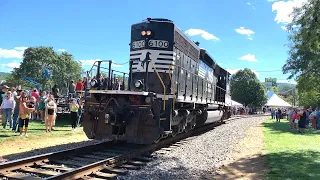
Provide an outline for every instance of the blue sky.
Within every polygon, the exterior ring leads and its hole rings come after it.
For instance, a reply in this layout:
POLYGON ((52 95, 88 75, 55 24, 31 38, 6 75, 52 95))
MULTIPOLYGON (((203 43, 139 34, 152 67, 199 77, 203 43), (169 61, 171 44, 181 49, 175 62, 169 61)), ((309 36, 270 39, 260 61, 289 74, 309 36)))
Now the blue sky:
MULTIPOLYGON (((119 0, 115 1, 99 0, 88 1, 82 0, 60 0, 50 1, 32 0, 26 1, 0 0, 0 71, 9 72, 21 62, 21 56, 25 47, 36 46, 52 46, 56 50, 65 50, 74 55, 76 60, 81 60, 87 69, 94 59, 111 59, 118 63, 128 62, 129 57, 130 25, 139 22, 148 17, 168 18, 174 21, 177 26, 188 34, 191 39, 200 42, 200 47, 207 49, 219 64, 233 74, 237 69, 249 68, 255 71, 261 81, 266 77, 273 77, 284 80, 288 75, 283 75, 281 69, 287 58, 288 47, 284 46, 288 43, 284 25, 292 20, 289 15, 294 6, 299 6, 304 0, 279 1, 275 0, 233 0, 229 1, 213 0, 164 0, 160 1, 130 0, 119 0)), ((128 65, 118 69, 126 72, 128 65)))

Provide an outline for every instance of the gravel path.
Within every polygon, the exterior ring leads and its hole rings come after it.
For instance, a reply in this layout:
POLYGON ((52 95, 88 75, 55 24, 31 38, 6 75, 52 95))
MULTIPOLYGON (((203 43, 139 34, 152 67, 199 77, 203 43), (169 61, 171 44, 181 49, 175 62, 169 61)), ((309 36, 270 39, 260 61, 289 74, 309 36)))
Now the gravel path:
POLYGON ((233 154, 234 146, 239 143, 239 140, 244 138, 246 130, 251 126, 257 125, 267 118, 266 116, 264 117, 254 117, 232 120, 223 125, 217 127, 213 130, 190 140, 186 143, 164 154, 155 154, 158 158, 150 163, 142 169, 138 171, 131 171, 129 175, 120 177, 120 179, 130 180, 143 179, 149 180, 152 179, 166 180, 173 179, 186 179, 190 180, 197 179, 213 179, 216 170, 226 162, 234 159, 233 154))

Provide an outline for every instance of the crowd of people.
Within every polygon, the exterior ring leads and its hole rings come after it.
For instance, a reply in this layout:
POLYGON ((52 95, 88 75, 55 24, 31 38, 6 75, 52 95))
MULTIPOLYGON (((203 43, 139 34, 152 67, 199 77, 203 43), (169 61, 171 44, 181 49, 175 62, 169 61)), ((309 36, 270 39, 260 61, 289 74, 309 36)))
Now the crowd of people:
POLYGON ((246 115, 257 114, 258 112, 257 108, 247 107, 232 107, 232 115, 246 115))
MULTIPOLYGON (((57 104, 55 99, 62 95, 56 87, 52 88, 51 92, 47 91, 43 91, 39 92, 35 87, 32 91, 17 89, 14 87, 10 88, 4 84, 0 91, 0 113, 2 121, 2 125, 5 130, 7 127, 14 132, 19 132, 19 136, 28 136, 28 132, 29 122, 32 120, 38 120, 45 124, 44 130, 47 132, 52 132, 54 127, 57 114, 57 104)), ((76 127, 80 125, 81 110, 83 105, 81 93, 76 92, 84 90, 84 82, 79 80, 78 84, 71 83, 67 92, 71 97, 71 102, 69 106, 70 113, 70 117, 72 122, 72 131, 75 132, 76 131, 76 127)))
POLYGON ((276 120, 278 122, 285 117, 287 118, 287 119, 290 123, 290 129, 294 131, 296 131, 300 133, 305 133, 306 129, 309 129, 311 124, 311 129, 314 130, 320 130, 320 109, 304 108, 293 108, 291 107, 287 109, 281 108, 275 109, 271 109, 271 118, 276 120))

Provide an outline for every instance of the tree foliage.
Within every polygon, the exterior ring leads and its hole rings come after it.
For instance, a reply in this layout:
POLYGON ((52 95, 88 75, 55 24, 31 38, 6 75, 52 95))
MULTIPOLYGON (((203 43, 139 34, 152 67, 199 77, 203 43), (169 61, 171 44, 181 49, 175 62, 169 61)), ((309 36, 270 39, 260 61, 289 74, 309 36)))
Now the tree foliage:
POLYGON ((262 83, 260 83, 255 74, 249 69, 243 69, 245 70, 240 70, 233 75, 232 74, 230 85, 231 95, 233 99, 234 100, 243 104, 246 106, 260 106, 264 105, 267 101, 267 97, 266 93, 265 88, 262 83))
POLYGON ((289 58, 283 68, 284 73, 290 73, 290 79, 296 75, 307 74, 307 75, 315 73, 315 74, 319 74, 320 56, 320 31, 319 33, 320 25, 320 0, 309 0, 300 8, 296 8, 293 13, 293 19, 292 23, 288 24, 287 28, 289 33, 289 37, 290 43, 289 45, 290 49, 289 54, 289 58))
POLYGON ((71 80, 76 80, 81 77, 81 71, 82 73, 81 65, 77 62, 73 60, 73 56, 66 52, 60 54, 54 51, 52 47, 45 47, 42 46, 38 47, 30 47, 25 50, 23 56, 23 60, 19 68, 13 70, 13 77, 20 80, 23 77, 29 77, 34 78, 35 81, 41 84, 41 87, 44 88, 50 85, 56 84, 60 86, 67 82, 71 80), (44 69, 48 69, 48 70, 52 71, 52 77, 48 78, 44 76, 44 69))
POLYGON ((279 92, 278 88, 275 86, 273 86, 269 89, 271 90, 276 94, 280 93, 279 92))
POLYGON ((21 77, 20 79, 17 73, 17 68, 14 68, 12 72, 6 77, 6 85, 10 87, 14 87, 18 88, 19 85, 19 88, 25 89, 32 88, 32 85, 26 82, 21 80, 21 77))
POLYGON ((289 74, 289 78, 296 77, 298 84, 297 83, 299 105, 307 107, 313 105, 319 104, 320 100, 320 97, 317 92, 320 92, 320 79, 318 78, 320 74, 320 5, 320 0, 308 0, 302 7, 294 9, 294 11, 292 15, 293 19, 292 23, 288 24, 287 28, 289 33, 289 39, 290 43, 289 46, 290 50, 289 53, 289 57, 286 63, 283 67, 283 72, 289 74))
POLYGON ((11 73, 1 72, 0 73, 0 80, 5 80, 10 74, 11 73))

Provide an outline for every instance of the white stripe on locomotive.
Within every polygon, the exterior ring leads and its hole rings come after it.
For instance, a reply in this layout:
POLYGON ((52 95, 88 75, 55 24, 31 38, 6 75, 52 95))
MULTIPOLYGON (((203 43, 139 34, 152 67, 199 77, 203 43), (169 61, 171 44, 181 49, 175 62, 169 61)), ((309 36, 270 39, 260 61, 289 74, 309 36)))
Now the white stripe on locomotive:
MULTIPOLYGON (((130 60, 133 60, 132 68, 132 72, 146 72, 146 64, 142 67, 142 62, 147 56, 148 51, 149 53, 149 57, 154 65, 158 72, 164 73, 168 73, 170 66, 174 65, 173 51, 154 50, 146 49, 148 50, 131 51, 130 54, 130 60)), ((154 72, 153 68, 151 64, 149 64, 148 72, 154 72)), ((172 66, 172 70, 173 69, 175 68, 172 66)), ((169 72, 172 73, 172 71, 169 72)))

